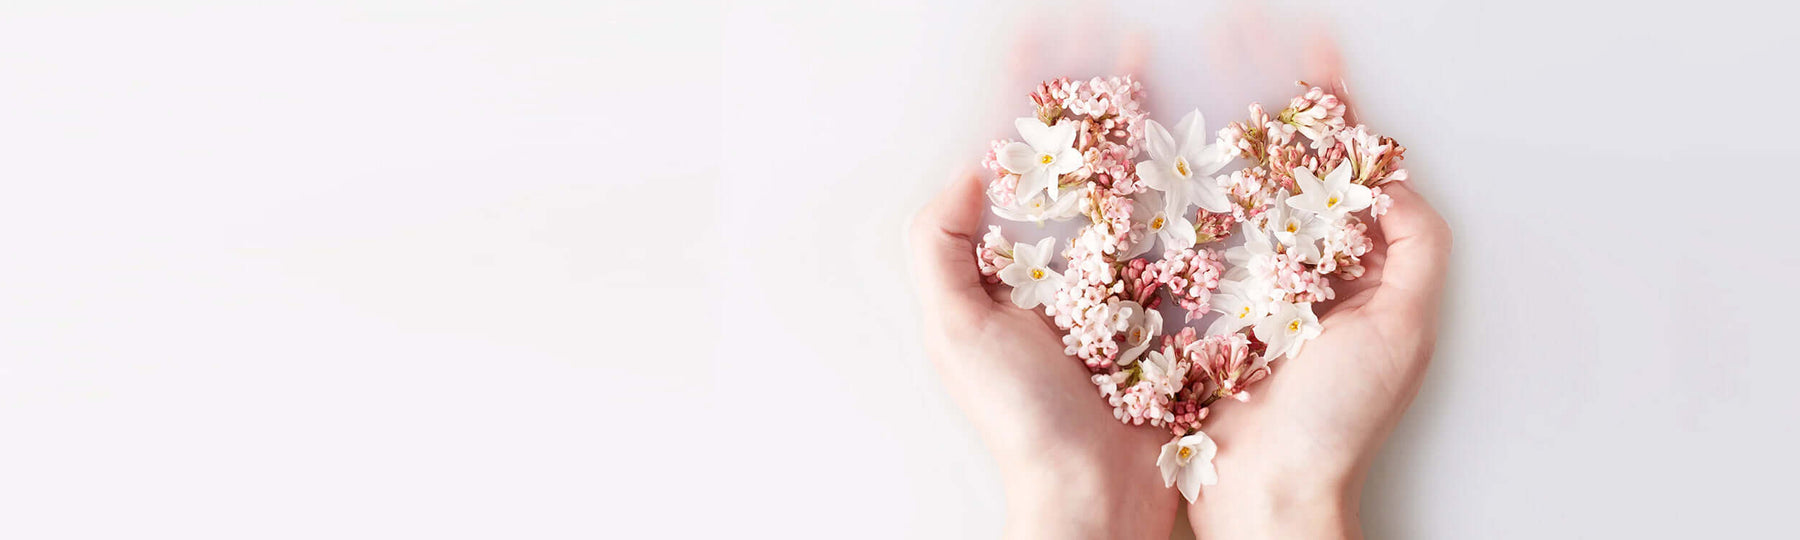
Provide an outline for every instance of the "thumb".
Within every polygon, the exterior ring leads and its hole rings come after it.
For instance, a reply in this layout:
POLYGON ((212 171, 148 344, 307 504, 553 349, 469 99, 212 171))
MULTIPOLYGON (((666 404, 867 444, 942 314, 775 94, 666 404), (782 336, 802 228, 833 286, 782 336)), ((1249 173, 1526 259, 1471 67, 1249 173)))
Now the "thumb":
POLYGON ((1382 186, 1383 193, 1393 198, 1390 210, 1377 220, 1387 245, 1380 286, 1369 303, 1382 312, 1395 313, 1407 318, 1422 317, 1433 318, 1444 283, 1452 241, 1450 228, 1441 216, 1405 181, 1387 183, 1382 186))
POLYGON ((911 261, 914 278, 928 308, 959 310, 981 308, 992 303, 981 283, 981 278, 975 259, 973 238, 984 206, 983 183, 978 175, 968 174, 955 180, 915 215, 910 227, 911 261))

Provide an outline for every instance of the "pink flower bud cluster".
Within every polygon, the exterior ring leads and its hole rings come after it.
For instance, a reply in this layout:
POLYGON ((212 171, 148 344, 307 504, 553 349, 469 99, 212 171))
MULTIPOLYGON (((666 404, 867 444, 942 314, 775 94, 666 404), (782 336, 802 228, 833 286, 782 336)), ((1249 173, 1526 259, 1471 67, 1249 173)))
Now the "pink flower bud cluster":
POLYGON ((1266 365, 1259 365, 1260 356, 1252 353, 1249 340, 1245 335, 1235 333, 1209 337, 1184 349, 1184 353, 1196 365, 1216 397, 1227 397, 1241 401, 1247 401, 1250 395, 1245 388, 1267 376, 1270 372, 1266 365))
POLYGON ((1203 248, 1167 252, 1163 259, 1154 263, 1159 267, 1156 277, 1168 290, 1177 303, 1187 311, 1186 321, 1191 321, 1205 315, 1210 309, 1211 292, 1218 287, 1218 282, 1224 271, 1222 258, 1217 251, 1203 248))
POLYGON ((975 248, 978 267, 986 282, 992 284, 1000 282, 997 274, 1012 263, 1012 249, 1013 243, 1003 237, 1000 226, 989 226, 989 230, 975 248))

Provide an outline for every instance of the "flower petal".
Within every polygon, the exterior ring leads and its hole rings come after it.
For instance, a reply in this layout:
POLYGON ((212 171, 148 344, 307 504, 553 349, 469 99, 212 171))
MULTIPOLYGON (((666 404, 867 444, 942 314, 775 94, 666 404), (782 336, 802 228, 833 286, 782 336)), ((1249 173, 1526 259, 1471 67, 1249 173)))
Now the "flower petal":
POLYGON ((1013 142, 1005 146, 996 155, 997 160, 1003 168, 1016 174, 1023 174, 1029 171, 1041 168, 1037 160, 1038 153, 1028 144, 1021 142, 1013 142))
POLYGON ((1018 307, 1028 309, 1032 308, 1038 305, 1040 296, 1036 289, 1039 282, 1029 280, 1024 283, 1015 286, 1011 292, 1011 301, 1018 307))
POLYGON ((1037 152, 1042 152, 1054 149, 1049 145, 1051 141, 1051 127, 1034 117, 1028 117, 1015 119, 1015 126, 1025 143, 1037 152))
POLYGON ((1137 164, 1136 173, 1145 186, 1158 190, 1166 191, 1175 178, 1156 161, 1142 161, 1137 164))
POLYGON ((1292 174, 1295 179, 1297 184, 1305 194, 1324 193, 1326 189, 1324 185, 1311 170, 1303 167, 1297 167, 1292 170, 1292 174))
POLYGON ((1186 157, 1192 162, 1200 162, 1201 152, 1206 146, 1207 134, 1205 130, 1203 115, 1198 109, 1194 109, 1183 117, 1177 125, 1174 133, 1179 149, 1180 155, 1186 157))
POLYGON ((1203 464, 1192 462, 1189 465, 1183 468, 1178 479, 1179 490, 1187 501, 1190 503, 1196 502, 1199 495, 1200 488, 1202 484, 1201 479, 1198 475, 1198 468, 1203 464))
POLYGON ((1052 177, 1046 169, 1038 168, 1022 173, 1014 196, 1017 201, 1028 201, 1039 192, 1045 190, 1049 187, 1052 177))
POLYGON ((1208 176, 1200 176, 1194 179, 1194 188, 1191 195, 1197 205, 1210 212, 1219 213, 1227 213, 1231 211, 1231 202, 1223 190, 1214 179, 1208 176))
POLYGON ((1334 188, 1340 189, 1350 183, 1352 172, 1349 160, 1345 160, 1337 167, 1328 173, 1324 181, 1325 184, 1334 188))
POLYGON ((1067 174, 1081 168, 1085 163, 1083 156, 1080 152, 1071 147, 1065 147, 1059 153, 1055 155, 1054 159, 1049 168, 1051 173, 1057 175, 1067 174))
POLYGON ((1048 145, 1042 149, 1047 152, 1055 152, 1065 149, 1072 148, 1077 136, 1077 123, 1070 121, 1064 121, 1048 128, 1046 141, 1048 145))
POLYGON ((1057 237, 1051 236, 1042 239, 1035 244, 1031 259, 1029 263, 1034 265, 1047 267, 1053 252, 1057 237))
POLYGON ((1160 234, 1163 239, 1166 249, 1175 250, 1193 248, 1197 242, 1197 234, 1191 222, 1179 217, 1170 217, 1168 223, 1160 234))
POLYGON ((1154 120, 1146 120, 1145 136, 1146 140, 1146 147, 1152 160, 1163 163, 1172 163, 1178 155, 1177 143, 1171 134, 1159 123, 1154 120))
POLYGON ((1001 279, 1003 283, 1016 288, 1030 282, 1028 265, 1015 262, 999 270, 996 275, 1001 279))
POLYGON ((1165 482, 1165 487, 1171 487, 1175 485, 1180 468, 1177 458, 1180 446, 1178 437, 1162 446, 1157 462, 1165 482))
POLYGON ((1370 188, 1357 184, 1351 184, 1344 189, 1343 197, 1338 206, 1339 211, 1354 212, 1362 210, 1370 206, 1373 202, 1373 193, 1370 188))

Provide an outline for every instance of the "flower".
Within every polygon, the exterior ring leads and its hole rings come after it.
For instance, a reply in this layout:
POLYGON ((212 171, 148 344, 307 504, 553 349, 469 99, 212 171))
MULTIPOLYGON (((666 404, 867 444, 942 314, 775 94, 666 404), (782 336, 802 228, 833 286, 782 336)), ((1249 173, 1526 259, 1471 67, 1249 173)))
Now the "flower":
POLYGON ((1260 358, 1250 353, 1248 337, 1234 333, 1222 336, 1214 336, 1187 346, 1183 352, 1200 368, 1207 378, 1217 385, 1214 395, 1221 397, 1230 397, 1239 401, 1247 401, 1250 395, 1244 388, 1269 375, 1269 368, 1265 365, 1257 365, 1260 358))
POLYGON ((1011 300, 1019 307, 1028 309, 1053 300, 1061 276, 1047 267, 1057 238, 1048 237, 1034 245, 1020 242, 1013 245, 1013 263, 999 270, 998 275, 1004 283, 1012 287, 1011 300))
POLYGON ((1323 219, 1317 219, 1314 214, 1290 208, 1291 204, 1277 204, 1271 206, 1266 223, 1273 237, 1283 245, 1294 249, 1304 262, 1317 263, 1321 255, 1319 241, 1330 232, 1330 224, 1323 219))
POLYGON ((1177 438, 1162 446, 1157 462, 1167 487, 1179 485, 1179 490, 1190 503, 1196 501, 1201 486, 1216 484, 1218 479, 1216 470, 1212 462, 1217 452, 1217 444, 1204 433, 1198 431, 1191 435, 1177 438))
POLYGON ((1301 167, 1293 169, 1293 176, 1303 193, 1286 199, 1287 206, 1297 209, 1305 210, 1332 220, 1349 213, 1367 208, 1373 201, 1372 191, 1366 186, 1352 183, 1352 172, 1349 161, 1345 161, 1329 172, 1322 182, 1310 169, 1301 167))
POLYGON ((1021 176, 1015 197, 1019 200, 1027 200, 1039 191, 1047 189, 1052 200, 1058 198, 1058 185, 1060 176, 1079 169, 1083 164, 1082 154, 1073 148, 1078 126, 1076 122, 1068 121, 1049 126, 1035 118, 1020 118, 1015 120, 1015 125, 1024 141, 1007 144, 997 156, 999 163, 1007 170, 1021 176))
POLYGON ((1176 211, 1164 204, 1164 199, 1156 193, 1147 191, 1139 196, 1136 202, 1136 207, 1142 209, 1133 212, 1133 221, 1142 224, 1147 234, 1133 245, 1124 257, 1129 258, 1148 252, 1156 239, 1160 239, 1165 250, 1180 250, 1190 248, 1197 244, 1197 234, 1192 222, 1183 217, 1183 212, 1176 211))
MULTIPOLYGON (((1210 303, 1213 310, 1222 313, 1207 329, 1207 336, 1213 336, 1234 333, 1259 321, 1264 313, 1264 308, 1258 300, 1258 296, 1250 292, 1246 284, 1238 281, 1221 281, 1218 292, 1213 295, 1210 303)), ((1267 297, 1265 292, 1261 297, 1267 297)))
POLYGON ((1018 204, 1011 207, 993 206, 994 213, 1002 218, 1013 221, 1028 221, 1041 224, 1047 220, 1063 220, 1080 214, 1081 201, 1087 190, 1085 186, 1052 201, 1042 192, 1034 194, 1028 199, 1020 199, 1018 204))
POLYGON ((1169 396, 1174 396, 1182 389, 1189 367, 1177 361, 1178 357, 1172 350, 1153 350, 1148 353, 1140 364, 1143 380, 1151 383, 1157 391, 1169 396))
POLYGON ((1126 322, 1125 327, 1119 334, 1123 337, 1125 350, 1116 358, 1116 363, 1121 366, 1127 365, 1136 360, 1151 344, 1153 340, 1162 331, 1162 319, 1159 311, 1146 308, 1136 301, 1121 302, 1121 313, 1126 322))
POLYGON ((1197 204, 1210 212, 1229 212, 1231 207, 1222 187, 1209 176, 1224 166, 1231 158, 1231 150, 1223 145, 1206 145, 1206 134, 1203 117, 1197 109, 1184 117, 1177 126, 1179 132, 1172 136, 1163 126, 1153 120, 1146 120, 1146 143, 1151 159, 1137 163, 1137 175, 1150 187, 1167 193, 1170 197, 1169 204, 1176 214, 1183 213, 1189 204, 1197 204))
POLYGON ((1254 335, 1268 346, 1265 357, 1271 359, 1283 356, 1291 358, 1297 355, 1305 342, 1319 335, 1322 329, 1308 302, 1297 304, 1286 302, 1278 302, 1273 305, 1268 314, 1254 325, 1254 335))

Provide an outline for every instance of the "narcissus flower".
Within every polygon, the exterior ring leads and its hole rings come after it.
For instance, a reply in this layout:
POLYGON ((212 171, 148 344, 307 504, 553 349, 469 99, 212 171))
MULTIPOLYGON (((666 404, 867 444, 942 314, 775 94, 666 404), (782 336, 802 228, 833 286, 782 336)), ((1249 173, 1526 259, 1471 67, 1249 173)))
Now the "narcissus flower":
POLYGON ((1049 268, 1048 264, 1057 238, 1048 237, 1034 245, 1020 242, 1013 246, 1013 262, 1000 270, 997 275, 1006 284, 1012 287, 1011 299, 1017 307, 1029 309, 1041 304, 1053 301, 1056 290, 1061 281, 1061 276, 1049 268))
POLYGON ((1230 212, 1231 205, 1222 187, 1210 176, 1224 166, 1231 158, 1230 150, 1222 145, 1207 145, 1203 117, 1198 110, 1193 110, 1176 125, 1176 133, 1172 134, 1161 125, 1153 120, 1146 120, 1145 145, 1152 159, 1138 163, 1136 173, 1147 186, 1167 194, 1169 205, 1176 214, 1184 213, 1188 205, 1195 204, 1211 212, 1230 212))
POLYGON ((1268 347, 1266 356, 1271 359, 1284 356, 1291 359, 1298 354, 1305 342, 1319 335, 1322 328, 1312 310, 1310 303, 1299 303, 1277 302, 1272 307, 1269 313, 1254 325, 1254 333, 1258 340, 1263 341, 1268 347))
POLYGON ((1014 142, 1002 148, 996 157, 1003 168, 1020 176, 1015 198, 1021 201, 1027 200, 1040 191, 1047 191, 1051 199, 1058 199, 1058 185, 1060 176, 1078 170, 1084 163, 1081 153, 1073 148, 1077 133, 1078 123, 1070 121, 1059 122, 1054 126, 1050 126, 1035 118, 1020 118, 1015 120, 1015 125, 1025 142, 1014 142))
POLYGON ((1217 444, 1204 433, 1198 431, 1191 435, 1176 438, 1163 446, 1157 462, 1165 481, 1165 487, 1178 486, 1180 491, 1189 502, 1196 502, 1201 486, 1216 485, 1218 479, 1216 470, 1212 462, 1217 452, 1217 444))
POLYGON ((1286 199, 1287 206, 1308 211, 1335 221, 1346 214, 1368 208, 1373 201, 1373 195, 1369 187, 1352 183, 1352 170, 1349 162, 1345 161, 1327 174, 1323 182, 1308 168, 1294 168, 1293 175, 1302 193, 1286 199))

